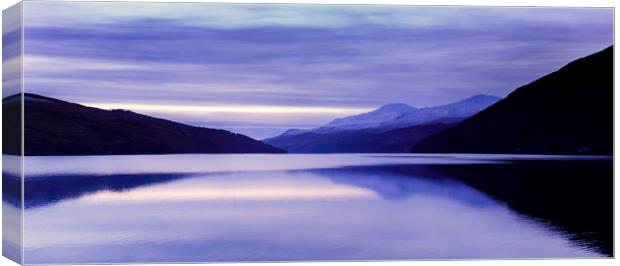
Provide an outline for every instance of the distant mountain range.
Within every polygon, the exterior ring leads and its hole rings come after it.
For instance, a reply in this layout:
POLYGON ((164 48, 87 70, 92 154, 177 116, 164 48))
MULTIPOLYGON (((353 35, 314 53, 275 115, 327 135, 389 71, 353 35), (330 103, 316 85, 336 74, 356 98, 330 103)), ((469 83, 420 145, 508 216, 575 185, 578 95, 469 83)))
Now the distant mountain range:
POLYGON ((414 112, 407 113, 400 117, 394 121, 389 121, 382 126, 400 127, 423 124, 432 121, 443 119, 467 118, 481 111, 495 103, 501 99, 500 97, 485 95, 477 95, 454 103, 432 107, 422 108, 414 112))
POLYGON ((428 124, 384 131, 380 129, 365 129, 338 131, 326 133, 308 132, 292 135, 281 135, 275 138, 263 140, 263 142, 270 144, 292 153, 393 153, 404 153, 409 152, 411 146, 420 140, 427 136, 441 131, 455 125, 455 123, 448 123, 438 122, 436 123, 428 124))
MULTIPOLYGON (((124 110, 104 110, 85 106, 38 95, 25 93, 24 98, 24 149, 25 155, 94 155, 117 154, 161 154, 184 153, 281 153, 285 151, 242 135, 223 130, 195 127, 171 121, 147 116, 124 110)), ((3 98, 3 111, 9 113, 19 112, 20 105, 18 96, 3 98)), ((19 154, 19 145, 11 145, 12 149, 2 152, 12 154, 19 154)))
POLYGON ((377 127, 390 122, 395 121, 407 114, 417 112, 419 109, 403 103, 391 103, 393 104, 388 104, 370 112, 348 117, 334 119, 319 129, 325 131, 337 131, 351 129, 357 129, 377 127))
POLYGON ((480 111, 498 101, 499 97, 484 95, 478 95, 450 104, 419 109, 402 103, 394 103, 386 105, 368 113, 336 119, 319 128, 307 130, 291 129, 276 137, 263 140, 264 142, 291 152, 303 153, 356 152, 408 152, 411 146, 427 136, 437 133, 454 125, 464 119, 480 111))
POLYGON ((613 46, 599 52, 572 62, 560 69, 514 91, 504 99, 453 127, 423 140, 413 146, 412 152, 449 153, 522 153, 545 154, 613 154, 613 46))

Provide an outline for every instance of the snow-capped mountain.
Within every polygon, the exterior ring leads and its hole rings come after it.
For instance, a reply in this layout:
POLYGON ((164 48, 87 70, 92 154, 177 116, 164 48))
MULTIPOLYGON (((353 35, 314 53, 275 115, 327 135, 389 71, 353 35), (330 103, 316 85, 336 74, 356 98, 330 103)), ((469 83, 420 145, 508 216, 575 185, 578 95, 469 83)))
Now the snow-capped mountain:
POLYGON ((394 127, 404 127, 422 124, 435 120, 446 118, 467 118, 481 111, 501 99, 499 97, 487 95, 476 95, 454 103, 439 106, 422 108, 416 111, 405 114, 393 120, 387 120, 379 126, 394 127))
POLYGON ((353 116, 335 119, 327 124, 320 128, 323 131, 332 130, 344 130, 353 129, 370 128, 380 126, 385 123, 390 121, 394 121, 403 116, 417 111, 419 109, 403 103, 393 103, 381 107, 373 111, 353 116))
POLYGON ((303 146, 304 149, 310 149, 317 145, 321 146, 325 144, 317 139, 331 139, 346 133, 353 136, 355 132, 362 132, 367 135, 369 131, 375 134, 392 130, 430 124, 454 124, 479 112, 501 99, 500 97, 485 95, 476 95, 454 103, 432 107, 418 108, 402 103, 394 103, 383 106, 373 111, 357 115, 335 119, 321 127, 313 129, 291 129, 278 136, 262 140, 276 146, 286 147, 294 151, 306 151, 302 149, 296 149, 297 146, 303 146))
POLYGON ((449 104, 431 107, 418 108, 402 103, 396 103, 388 104, 370 112, 352 116, 335 119, 321 127, 312 130, 294 131, 288 132, 288 135, 294 135, 308 132, 325 133, 349 130, 376 128, 397 128, 406 127, 423 124, 436 120, 447 118, 467 118, 477 113, 501 99, 497 96, 483 95, 477 95, 449 104))

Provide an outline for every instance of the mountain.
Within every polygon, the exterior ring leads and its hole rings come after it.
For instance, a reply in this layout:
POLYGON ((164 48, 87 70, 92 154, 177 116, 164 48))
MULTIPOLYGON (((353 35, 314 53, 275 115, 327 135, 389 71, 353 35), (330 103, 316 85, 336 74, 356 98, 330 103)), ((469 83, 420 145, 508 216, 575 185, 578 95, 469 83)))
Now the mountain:
POLYGON ((417 108, 401 103, 388 104, 368 113, 336 119, 321 127, 313 129, 291 129, 278 136, 262 140, 264 142, 289 152, 302 153, 355 152, 409 152, 412 145, 431 134, 437 133, 441 130, 448 128, 498 101, 500 97, 484 95, 477 95, 454 103, 433 107, 417 108))
POLYGON ((507 97, 456 126, 440 133, 430 136, 413 146, 412 152, 461 153, 525 153, 548 154, 613 154, 613 45, 599 52, 572 62, 560 69, 514 91, 507 97))
POLYGON ((456 121, 438 121, 433 123, 389 130, 373 128, 374 129, 364 129, 337 131, 323 133, 311 132, 307 132, 294 135, 281 135, 277 137, 263 140, 264 142, 292 153, 404 153, 409 152, 411 146, 420 140, 428 136, 439 132, 455 125, 456 121))
POLYGON ((495 96, 485 95, 476 95, 454 103, 439 106, 423 108, 416 111, 404 115, 393 121, 386 122, 384 126, 398 127, 403 126, 416 125, 443 118, 467 118, 477 113, 500 100, 501 98, 495 96))
POLYGON ((311 130, 289 130, 284 134, 292 135, 309 132, 322 133, 328 133, 340 131, 363 129, 380 128, 390 129, 406 127, 428 123, 432 121, 444 118, 466 118, 473 115, 498 101, 499 97, 487 95, 476 95, 457 102, 438 106, 421 108, 419 109, 403 103, 396 103, 388 104, 370 112, 352 116, 335 119, 321 127, 311 130))
POLYGON ((418 109, 409 105, 401 103, 393 103, 380 107, 380 108, 370 112, 342 118, 338 118, 330 122, 322 127, 326 128, 342 130, 350 129, 369 128, 376 127, 386 122, 395 120, 404 115, 417 111, 418 109))
MULTIPOLYGON (((242 135, 223 130, 195 127, 171 121, 147 116, 124 110, 103 110, 33 94, 24 94, 24 145, 25 155, 93 155, 116 154, 162 154, 185 153, 283 153, 284 151, 242 135)), ((10 110, 20 108, 18 97, 8 97, 3 100, 3 110, 10 110)))

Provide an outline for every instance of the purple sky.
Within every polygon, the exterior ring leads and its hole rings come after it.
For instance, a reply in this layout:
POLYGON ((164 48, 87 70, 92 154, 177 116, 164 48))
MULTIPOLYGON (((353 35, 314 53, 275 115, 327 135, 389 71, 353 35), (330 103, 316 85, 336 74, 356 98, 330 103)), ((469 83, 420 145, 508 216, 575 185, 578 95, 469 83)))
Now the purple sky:
POLYGON ((227 128, 258 138, 274 135, 288 128, 317 126, 336 118, 369 110, 388 103, 403 102, 419 107, 449 103, 477 94, 504 96, 516 88, 552 71, 573 60, 603 49, 613 43, 613 9, 575 8, 519 8, 292 5, 190 4, 99 2, 35 2, 25 2, 24 13, 25 35, 25 91, 105 108, 123 108, 198 125, 227 128))

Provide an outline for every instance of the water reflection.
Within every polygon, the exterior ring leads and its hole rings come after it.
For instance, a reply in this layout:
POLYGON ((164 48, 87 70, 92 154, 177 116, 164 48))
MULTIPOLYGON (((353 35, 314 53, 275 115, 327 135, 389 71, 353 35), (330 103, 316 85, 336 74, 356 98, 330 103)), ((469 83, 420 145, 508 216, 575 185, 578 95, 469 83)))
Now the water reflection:
MULTIPOLYGON (((400 158, 389 165, 384 157, 378 164, 331 167, 254 171, 227 171, 206 173, 38 176, 26 179, 25 247, 26 263, 192 262, 207 261, 339 260, 485 258, 592 257, 610 253, 611 242, 606 242, 608 217, 611 222, 611 210, 605 209, 612 180, 610 161, 576 162, 520 161, 516 163, 486 164, 435 164, 423 163, 403 164, 400 158), (577 191, 588 198, 566 202, 568 194, 577 191), (579 221, 584 214, 600 222, 579 221), (573 207, 559 205, 580 203, 573 207), (583 237, 586 230, 593 234, 583 237)), ((278 163, 283 164, 286 155, 280 155, 278 163)))
POLYGON ((168 182, 190 176, 189 174, 127 174, 123 175, 75 175, 47 176, 35 178, 26 178, 24 188, 24 208, 30 208, 44 206, 62 201, 63 200, 76 199, 89 194, 102 191, 119 192, 129 191, 134 188, 168 182))
POLYGON ((498 203, 487 196, 457 180, 440 174, 429 169, 427 165, 421 165, 412 167, 411 165, 387 165, 383 166, 361 167, 346 167, 334 169, 326 169, 312 170, 312 172, 325 177, 336 183, 345 184, 370 189, 385 199, 392 200, 403 200, 417 194, 430 195, 449 198, 477 206, 486 206, 498 203), (409 169, 415 171, 405 174, 399 173, 394 169, 409 169))
POLYGON ((83 199, 89 201, 125 202, 130 201, 155 202, 217 201, 261 201, 284 200, 322 200, 337 199, 366 198, 376 196, 370 191, 350 186, 333 184, 326 180, 317 178, 309 178, 303 174, 296 178, 292 178, 289 174, 282 172, 254 172, 250 174, 247 173, 196 175, 191 178, 164 185, 154 185, 134 190, 128 193, 120 191, 105 191, 83 199))

